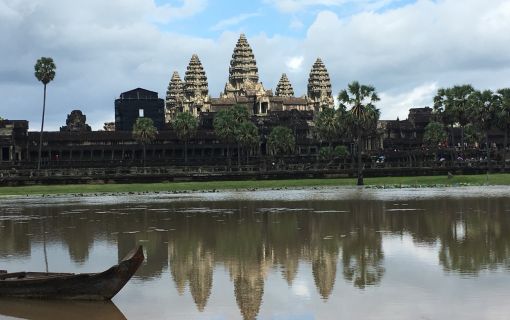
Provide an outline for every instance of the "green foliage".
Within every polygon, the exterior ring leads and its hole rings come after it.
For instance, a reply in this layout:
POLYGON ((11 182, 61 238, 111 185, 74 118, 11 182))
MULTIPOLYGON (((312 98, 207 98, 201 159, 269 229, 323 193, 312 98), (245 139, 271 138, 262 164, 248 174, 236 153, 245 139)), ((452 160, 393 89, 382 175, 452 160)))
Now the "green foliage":
POLYGON ((256 146, 258 146, 260 138, 259 135, 258 129, 256 125, 249 121, 245 121, 240 124, 238 134, 236 139, 238 140, 241 145, 242 146, 246 148, 252 148, 256 146))
POLYGON ((469 98, 470 110, 470 117, 475 125, 483 131, 486 132, 493 126, 497 123, 496 118, 499 107, 500 101, 499 96, 494 94, 491 90, 486 90, 482 92, 478 91, 473 92, 469 98))
POLYGON ((295 147, 295 139, 292 130, 286 127, 282 126, 278 126, 273 128, 268 138, 267 145, 271 154, 276 155, 281 155, 288 154, 294 151, 295 147))
POLYGON ((510 125, 510 88, 506 88, 496 91, 500 102, 497 109, 496 115, 497 121, 496 123, 499 128, 503 130, 507 130, 510 125))
POLYGON ((325 108, 318 114, 315 120, 315 130, 318 137, 321 141, 325 141, 330 142, 337 138, 340 130, 340 123, 338 117, 338 113, 332 108, 325 108))
POLYGON ((187 141, 192 138, 196 134, 198 127, 198 121, 191 113, 187 112, 179 112, 175 117, 171 124, 180 140, 187 141))
POLYGON ((465 142, 469 145, 474 145, 478 143, 483 140, 483 135, 479 128, 473 124, 470 123, 465 126, 464 132, 465 138, 465 142))
POLYGON ((231 108, 220 110, 215 116, 213 123, 214 129, 217 136, 221 139, 229 143, 233 141, 237 141, 238 136, 241 124, 245 122, 249 121, 249 114, 247 109, 240 105, 236 105, 231 108))
POLYGON ((444 142, 447 141, 447 133, 445 132, 443 124, 442 124, 438 122, 432 121, 425 128, 424 136, 423 139, 424 143, 433 148, 437 148, 439 144, 444 142))
POLYGON ((144 118, 138 118, 134 125, 132 134, 134 139, 138 142, 144 145, 151 143, 155 138, 158 132, 154 124, 152 119, 143 117, 144 118))
POLYGON ((443 88, 439 89, 434 99, 434 109, 440 114, 442 114, 443 123, 446 125, 452 125, 455 123, 459 123, 462 128, 465 125, 470 122, 471 106, 470 101, 470 97, 475 91, 471 85, 467 84, 465 85, 456 86, 449 88, 443 88))
POLYGON ((354 136, 358 136, 367 133, 376 128, 377 122, 380 116, 380 111, 375 106, 375 102, 380 100, 373 86, 359 84, 359 82, 355 81, 349 84, 347 90, 342 90, 339 94, 338 99, 340 103, 341 120, 341 124, 346 127, 352 132, 354 136), (347 112, 342 112, 344 110, 347 112))
POLYGON ((339 145, 334 148, 332 147, 322 147, 319 151, 319 158, 322 160, 326 160, 328 161, 339 158, 341 159, 346 158, 349 154, 347 147, 343 145, 339 145))
POLYGON ((48 57, 40 57, 42 58, 38 59, 34 67, 35 71, 35 77, 41 82, 45 85, 52 81, 54 79, 56 72, 55 73, 56 67, 56 66, 52 58, 48 57))

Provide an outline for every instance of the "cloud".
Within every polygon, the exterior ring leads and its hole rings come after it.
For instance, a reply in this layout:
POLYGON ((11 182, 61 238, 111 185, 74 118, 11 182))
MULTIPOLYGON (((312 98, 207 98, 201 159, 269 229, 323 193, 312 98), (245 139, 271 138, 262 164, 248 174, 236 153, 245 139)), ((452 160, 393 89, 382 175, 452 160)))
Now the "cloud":
POLYGON ((395 2, 395 0, 264 0, 264 2, 272 5, 282 12, 289 13, 306 10, 312 7, 339 7, 349 5, 355 6, 361 9, 366 10, 376 10, 389 4, 390 3, 395 2))
MULTIPOLYGON (((42 86, 33 75, 34 62, 41 56, 52 56, 57 64, 57 76, 48 86, 47 128, 57 129, 64 124, 66 115, 73 109, 82 109, 95 129, 99 129, 102 122, 114 120, 114 100, 122 92, 141 86, 157 92, 163 98, 173 70, 179 71, 182 78, 192 53, 198 53, 207 73, 211 96, 218 96, 228 78, 229 61, 239 34, 227 30, 214 38, 195 36, 160 29, 155 20, 179 19, 159 8, 152 0, 70 1, 48 0, 0 0, 0 40, 3 44, 0 71, 0 93, 3 98, 0 108, 0 116, 11 119, 28 119, 33 131, 39 126, 42 100, 42 86)), ((510 3, 505 0, 492 0, 490 5, 481 0, 465 0, 461 7, 457 0, 419 0, 413 4, 381 12, 365 11, 346 18, 328 10, 318 12, 302 38, 279 35, 278 30, 271 34, 247 34, 256 57, 261 80, 266 88, 274 89, 283 72, 292 71, 292 84, 298 97, 305 93, 309 72, 317 56, 322 58, 331 76, 334 96, 354 80, 375 86, 383 99, 379 104, 383 119, 405 118, 408 108, 429 105, 436 88, 471 82, 476 87, 494 89, 510 86, 510 3)), ((189 8, 202 8, 207 2, 187 1, 188 11, 181 11, 180 19, 194 19, 186 15, 196 11, 189 8)), ((331 1, 332 5, 345 1, 331 1)))
POLYGON ((384 111, 385 118, 390 119, 396 119, 398 116, 401 120, 407 118, 409 108, 414 107, 432 106, 433 98, 437 92, 438 88, 437 83, 426 83, 414 88, 408 92, 399 93, 394 95, 388 92, 384 92, 380 94, 381 101, 378 105, 379 108, 384 111))
POLYGON ((248 13, 237 15, 233 17, 226 19, 220 21, 212 27, 211 26, 211 30, 216 31, 224 30, 230 27, 238 25, 246 20, 250 19, 254 17, 260 16, 260 13, 256 12, 257 13, 248 13))
POLYGON ((303 62, 304 62, 304 57, 302 56, 296 56, 290 58, 286 61, 286 65, 288 69, 292 72, 297 72, 301 71, 303 62))

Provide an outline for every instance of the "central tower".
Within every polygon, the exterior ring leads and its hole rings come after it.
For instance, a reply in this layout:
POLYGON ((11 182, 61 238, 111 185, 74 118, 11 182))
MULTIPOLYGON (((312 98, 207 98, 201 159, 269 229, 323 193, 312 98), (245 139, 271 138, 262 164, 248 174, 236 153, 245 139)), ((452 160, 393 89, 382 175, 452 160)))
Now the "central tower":
POLYGON ((259 79, 258 70, 253 52, 244 34, 241 34, 238 40, 233 52, 229 70, 229 81, 225 87, 225 95, 233 95, 237 96, 244 95, 243 92, 247 87, 252 87, 257 84, 259 79))

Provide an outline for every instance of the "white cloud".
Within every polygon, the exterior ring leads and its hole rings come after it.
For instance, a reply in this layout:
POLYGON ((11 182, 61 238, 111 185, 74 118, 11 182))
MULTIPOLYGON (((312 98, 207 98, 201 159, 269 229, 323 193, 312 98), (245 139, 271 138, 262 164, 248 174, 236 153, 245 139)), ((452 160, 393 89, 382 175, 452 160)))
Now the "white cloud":
MULTIPOLYGON (((0 116, 12 119, 29 119, 32 130, 39 127, 42 87, 33 76, 33 65, 38 57, 53 56, 58 67, 55 81, 49 84, 47 117, 48 128, 56 129, 65 123, 65 116, 74 108, 82 109, 92 124, 113 120, 113 103, 120 93, 139 86, 164 94, 173 70, 178 70, 182 77, 191 55, 198 52, 207 74, 211 96, 217 96, 227 82, 229 62, 239 34, 225 31, 217 38, 196 37, 160 30, 153 22, 177 17, 155 5, 153 0, 70 1, 48 0, 0 0, 0 42, 4 44, 0 69, 0 93, 3 97, 0 116)), ((317 57, 322 57, 331 76, 334 96, 352 80, 374 85, 383 99, 380 104, 383 119, 405 118, 409 107, 430 105, 435 88, 470 82, 477 87, 493 89, 510 86, 510 3, 506 0, 492 0, 490 6, 484 0, 464 0, 461 6, 457 0, 418 0, 415 4, 378 13, 369 10, 344 19, 330 11, 319 12, 303 39, 278 35, 247 34, 256 57, 261 79, 267 89, 275 88, 282 72, 292 71, 292 84, 298 97, 305 93, 309 70, 317 57)), ((189 9, 181 11, 181 18, 204 7, 205 1, 187 1, 189 9)), ((312 1, 289 1, 293 3, 306 4, 312 1)), ((344 2, 331 0, 332 5, 344 2)))
POLYGON ((304 57, 302 56, 297 56, 289 58, 286 62, 286 65, 290 72, 298 72, 302 70, 302 66, 304 61, 304 57))
POLYGON ((258 13, 246 13, 244 14, 236 15, 236 16, 226 19, 220 21, 211 28, 211 30, 216 31, 227 29, 227 28, 238 25, 246 20, 247 20, 254 17, 260 16, 260 14, 258 13))
POLYGON ((433 98, 437 92, 438 88, 437 83, 426 83, 415 88, 408 92, 399 93, 394 95, 388 92, 384 92, 379 95, 381 100, 378 104, 378 107, 385 112, 384 113, 386 119, 395 119, 398 117, 402 120, 407 118, 409 108, 415 107, 432 106, 433 98))

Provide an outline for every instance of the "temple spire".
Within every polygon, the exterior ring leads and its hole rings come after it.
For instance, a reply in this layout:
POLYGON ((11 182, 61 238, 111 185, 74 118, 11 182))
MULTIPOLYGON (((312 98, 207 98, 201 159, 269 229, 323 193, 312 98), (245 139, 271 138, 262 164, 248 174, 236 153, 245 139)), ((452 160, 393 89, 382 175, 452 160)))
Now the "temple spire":
POLYGON ((309 76, 308 87, 308 97, 315 110, 318 111, 325 107, 331 107, 335 104, 332 95, 332 88, 329 74, 324 64, 320 58, 317 59, 312 68, 309 76))
POLYGON ((286 74, 284 73, 283 73, 276 88, 276 92, 275 94, 276 96, 287 97, 293 97, 294 95, 294 91, 290 82, 286 74))
POLYGON ((186 71, 184 80, 185 84, 184 83, 185 107, 185 111, 189 111, 196 115, 203 111, 206 108, 208 99, 208 86, 207 77, 198 55, 193 54, 186 71))
POLYGON ((243 83, 248 80, 253 83, 257 83, 259 79, 258 70, 253 52, 244 34, 241 34, 234 49, 234 50, 230 64, 229 73, 229 85, 236 91, 242 89, 243 83))
POLYGON ((182 112, 182 103, 184 100, 184 84, 181 79, 178 72, 174 71, 168 86, 166 97, 165 106, 166 104, 166 110, 165 114, 166 122, 168 122, 172 119, 176 112, 182 112))

